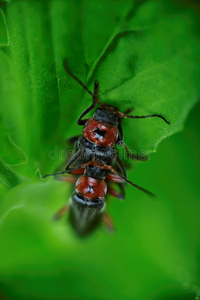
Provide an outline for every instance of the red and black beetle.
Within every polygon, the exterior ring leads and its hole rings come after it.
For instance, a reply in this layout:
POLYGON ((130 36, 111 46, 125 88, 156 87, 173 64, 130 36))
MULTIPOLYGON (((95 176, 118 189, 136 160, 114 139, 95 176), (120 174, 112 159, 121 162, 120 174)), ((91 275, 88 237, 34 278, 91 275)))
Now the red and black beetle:
POLYGON ((117 164, 125 175, 125 171, 123 166, 120 160, 114 147, 117 144, 123 145, 129 157, 138 160, 145 160, 147 157, 141 156, 133 155, 125 144, 123 140, 123 133, 121 125, 121 121, 125 118, 138 119, 143 118, 158 117, 164 120, 167 124, 171 124, 161 115, 156 114, 144 116, 136 116, 128 115, 131 111, 131 109, 127 110, 125 113, 119 112, 117 108, 113 106, 104 104, 99 101, 98 92, 99 88, 99 84, 96 80, 94 84, 94 89, 93 93, 74 75, 68 67, 66 59, 64 62, 64 66, 69 75, 77 81, 92 97, 92 104, 82 113, 77 122, 78 125, 84 125, 82 136, 74 137, 68 140, 71 141, 76 142, 76 154, 71 158, 66 167, 67 169, 76 161, 81 159, 86 162, 90 161, 94 159, 98 159, 103 161, 107 164, 111 164, 114 159, 117 164), (95 112, 93 117, 88 119, 82 119, 84 116, 94 108, 95 108, 96 104, 100 104, 100 108, 97 108, 95 112))
POLYGON ((106 195, 109 194, 123 201, 125 195, 123 186, 123 182, 127 182, 133 186, 151 196, 155 196, 153 193, 133 183, 114 169, 112 166, 105 165, 104 162, 94 160, 80 166, 63 171, 59 173, 48 174, 43 177, 62 175, 67 173, 72 175, 67 176, 55 177, 62 181, 70 182, 75 184, 75 191, 71 196, 70 201, 65 206, 61 208, 55 216, 56 220, 69 210, 69 216, 72 226, 77 234, 80 236, 85 236, 96 228, 102 219, 109 230, 113 230, 113 225, 110 216, 105 210, 106 203, 105 200, 106 195), (113 183, 117 184, 120 189, 119 193, 112 185, 113 183), (78 175, 81 177, 74 177, 78 175))
POLYGON ((117 108, 101 103, 98 98, 99 83, 95 82, 94 87, 94 91, 92 94, 86 87, 69 69, 65 60, 64 65, 67 71, 92 97, 92 103, 81 115, 77 121, 78 125, 84 125, 83 131, 81 137, 72 137, 69 141, 75 144, 75 154, 68 163, 64 171, 57 173, 45 175, 44 177, 55 175, 63 175, 67 173, 74 175, 81 175, 78 179, 71 176, 60 177, 60 180, 69 181, 75 183, 75 191, 72 195, 69 204, 65 205, 55 216, 57 220, 69 207, 69 212, 71 223, 78 235, 83 236, 87 234, 96 228, 102 217, 108 228, 112 229, 112 223, 110 217, 105 212, 105 198, 108 193, 120 199, 124 199, 124 191, 122 183, 127 182, 133 186, 151 196, 156 196, 147 190, 133 183, 126 178, 126 173, 114 147, 119 141, 123 146, 131 158, 138 159, 138 157, 133 157, 123 140, 123 133, 120 121, 124 118, 141 118, 158 117, 162 119, 168 124, 170 124, 162 115, 134 116, 127 115, 130 111, 123 113, 119 112, 117 108), (81 119, 94 108, 97 103, 101 106, 95 110, 94 118, 85 119, 81 119), (120 193, 111 187, 110 182, 117 183, 121 191, 120 193), (124 175, 122 175, 112 167, 115 163, 124 175), (81 161, 81 166, 69 167, 81 161))

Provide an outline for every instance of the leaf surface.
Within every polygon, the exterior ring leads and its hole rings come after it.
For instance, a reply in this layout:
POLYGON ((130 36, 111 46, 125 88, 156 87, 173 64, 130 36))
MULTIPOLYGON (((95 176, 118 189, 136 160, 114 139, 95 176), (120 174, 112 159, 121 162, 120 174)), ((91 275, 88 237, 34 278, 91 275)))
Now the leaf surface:
POLYGON ((0 242, 1 248, 0 263, 1 293, 11 299, 53 299, 57 300, 74 299, 135 299, 139 300, 192 299, 199 294, 199 183, 199 106, 189 114, 199 99, 200 89, 199 82, 200 72, 199 55, 200 45, 198 17, 192 3, 172 1, 87 0, 27 1, 0 1, 0 114, 2 122, 0 126, 0 242), (167 125, 161 118, 123 120, 125 143, 133 150, 151 152, 156 150, 161 141, 184 128, 185 120, 189 116, 186 130, 161 143, 157 153, 147 162, 127 170, 129 179, 157 194, 155 202, 130 186, 126 186, 126 201, 107 201, 107 207, 115 222, 116 232, 112 235, 107 234, 103 226, 86 240, 80 240, 75 236, 68 219, 53 222, 52 217, 68 200, 73 189, 68 184, 49 179, 42 180, 42 175, 55 171, 67 158, 65 139, 81 133, 82 128, 76 124, 78 117, 91 103, 91 98, 64 70, 63 61, 66 57, 70 68, 92 91, 95 78, 100 82, 100 97, 103 102, 117 106, 122 112, 131 107, 134 115, 162 114, 171 124, 167 125))

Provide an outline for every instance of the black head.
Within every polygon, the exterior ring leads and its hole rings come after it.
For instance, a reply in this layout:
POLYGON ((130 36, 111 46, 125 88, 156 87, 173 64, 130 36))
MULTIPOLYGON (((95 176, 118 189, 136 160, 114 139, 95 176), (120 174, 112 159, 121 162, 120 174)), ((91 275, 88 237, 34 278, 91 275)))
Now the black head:
POLYGON ((117 127, 119 122, 119 118, 115 113, 116 109, 114 107, 110 106, 109 107, 113 109, 113 112, 109 110, 101 109, 103 108, 97 108, 95 112, 94 117, 95 119, 103 121, 107 123, 109 123, 115 126, 116 127, 117 127))
POLYGON ((106 170, 104 170, 97 166, 89 165, 88 165, 85 170, 85 174, 86 176, 102 180, 103 178, 104 180, 106 176, 108 171, 106 170))

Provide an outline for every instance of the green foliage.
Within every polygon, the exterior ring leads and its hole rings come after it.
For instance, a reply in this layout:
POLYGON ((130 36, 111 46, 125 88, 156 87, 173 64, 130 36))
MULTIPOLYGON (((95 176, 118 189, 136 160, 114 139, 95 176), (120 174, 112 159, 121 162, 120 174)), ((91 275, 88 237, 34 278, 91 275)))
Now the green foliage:
POLYGON ((198 31, 199 27, 195 10, 191 4, 179 4, 175 1, 131 1, 127 0, 87 1, 70 0, 40 1, 0 1, 0 149, 0 257, 1 299, 5 295, 12 299, 138 299, 156 300, 165 299, 193 299, 199 292, 199 270, 195 270, 199 260, 199 168, 199 131, 198 112, 194 111, 184 133, 179 134, 162 143, 157 154, 146 163, 139 164, 128 172, 129 179, 155 192, 159 197, 154 203, 139 191, 127 186, 126 202, 120 203, 116 200, 107 204, 117 227, 116 233, 110 236, 103 227, 85 240, 77 239, 66 219, 56 223, 52 221, 52 216, 69 198, 71 191, 69 185, 49 179, 42 180, 40 176, 53 171, 65 160, 61 150, 65 149, 65 138, 81 133, 81 128, 76 125, 76 120, 84 109, 90 105, 91 98, 63 69, 63 59, 68 58, 69 68, 92 90, 95 78, 100 82, 100 95, 103 102, 116 105, 123 111, 132 106, 135 115, 161 114, 171 122, 170 126, 158 118, 123 121, 125 140, 132 150, 144 150, 149 154, 156 150, 159 143, 165 138, 183 129, 185 121, 190 111, 198 101, 200 92, 199 82, 200 72, 199 59, 200 43, 198 31))

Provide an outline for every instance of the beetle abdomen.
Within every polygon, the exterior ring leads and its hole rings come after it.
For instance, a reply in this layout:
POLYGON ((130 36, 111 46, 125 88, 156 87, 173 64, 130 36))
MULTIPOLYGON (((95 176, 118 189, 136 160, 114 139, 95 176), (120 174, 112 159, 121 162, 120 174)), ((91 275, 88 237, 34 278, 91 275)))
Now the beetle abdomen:
POLYGON ((83 236, 86 235, 95 229, 99 224, 103 215, 105 206, 105 201, 103 200, 89 200, 79 195, 75 192, 74 192, 71 197, 70 202, 70 220, 73 227, 76 232, 79 236, 83 236))

